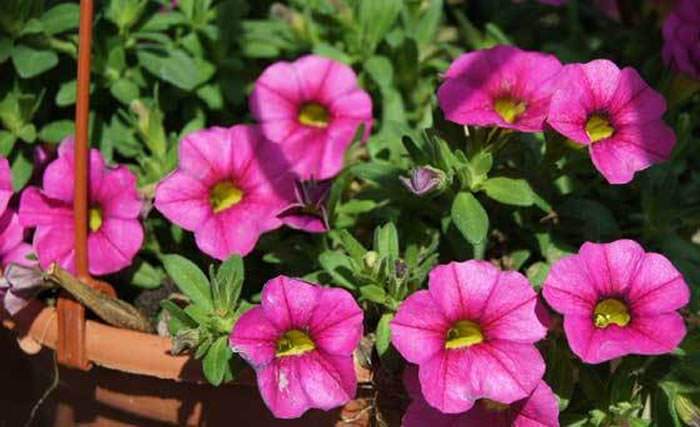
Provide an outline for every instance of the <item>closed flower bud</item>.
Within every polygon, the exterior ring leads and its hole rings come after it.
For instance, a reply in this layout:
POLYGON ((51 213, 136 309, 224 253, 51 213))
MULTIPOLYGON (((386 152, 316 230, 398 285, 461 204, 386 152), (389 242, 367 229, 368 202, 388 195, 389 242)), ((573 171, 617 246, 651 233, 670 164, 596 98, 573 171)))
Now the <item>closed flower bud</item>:
POLYGON ((444 172, 430 166, 421 166, 411 170, 409 177, 400 177, 401 181, 408 190, 419 197, 424 196, 435 191, 438 191, 443 189, 446 183, 446 176, 444 172))

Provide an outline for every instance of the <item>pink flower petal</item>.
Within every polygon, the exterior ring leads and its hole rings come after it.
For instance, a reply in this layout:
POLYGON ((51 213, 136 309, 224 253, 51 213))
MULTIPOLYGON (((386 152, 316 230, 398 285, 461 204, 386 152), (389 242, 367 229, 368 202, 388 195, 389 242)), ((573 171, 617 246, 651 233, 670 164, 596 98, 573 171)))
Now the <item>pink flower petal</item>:
POLYGON ((230 336, 230 345, 234 352, 238 353, 249 363, 256 368, 261 367, 273 361, 276 353, 276 342, 283 333, 267 320, 262 308, 258 306, 246 311, 236 322, 230 336))
POLYGON ((634 123, 638 124, 660 120, 666 110, 666 103, 664 97, 647 85, 635 69, 630 67, 626 67, 621 71, 618 85, 614 94, 610 102, 612 114, 614 115, 616 125, 623 125, 629 123, 634 123))
POLYGON ((91 232, 88 237, 88 248, 90 272, 96 275, 103 275, 118 271, 130 265, 133 258, 141 247, 144 237, 143 229, 138 220, 104 217, 101 227, 97 232, 91 232))
POLYGON ((593 105, 598 106, 604 106, 608 105, 618 86, 621 76, 621 71, 613 62, 605 59, 597 59, 584 64, 582 71, 590 93, 592 96, 593 105))
POLYGON ((257 370, 257 382, 260 393, 266 405, 275 417, 288 419, 300 417, 311 405, 309 398, 302 387, 302 381, 299 370, 299 362, 297 357, 284 357, 275 360, 257 370))
POLYGON ((75 272, 74 257, 74 229, 71 222, 70 225, 44 226, 38 227, 35 232, 33 245, 36 251, 40 265, 43 269, 47 269, 51 263, 56 262, 70 272, 75 272))
POLYGON ((107 170, 104 175, 99 193, 95 195, 95 201, 99 203, 103 211, 103 216, 126 219, 134 219, 140 214, 143 207, 143 203, 136 191, 137 185, 136 180, 136 176, 123 165, 111 170, 107 170))
MULTIPOLYGON (((233 156, 233 143, 230 130, 222 127, 213 127, 188 134, 180 143, 179 152, 179 167, 190 176, 202 182, 206 185, 214 184, 225 177, 231 177, 231 160, 233 156)), ((250 159, 250 148, 244 142, 236 142, 236 157, 250 159)))
POLYGON ((31 245, 25 243, 21 243, 16 246, 10 249, 2 255, 1 259, 2 267, 6 267, 7 265, 11 263, 28 266, 32 266, 36 264, 36 261, 31 260, 27 258, 33 251, 31 245))
POLYGON ((588 242, 584 243, 579 251, 579 258, 587 268, 587 272, 591 284, 595 287, 600 298, 607 296, 624 295, 631 279, 637 270, 639 263, 644 258, 644 251, 639 244, 631 240, 619 240, 608 244, 599 244, 588 242))
POLYGON ((281 276, 277 276, 266 283, 263 289, 261 297, 262 305, 265 315, 278 329, 283 331, 300 328, 306 328, 310 321, 320 297, 321 291, 316 287, 304 281, 281 276))
POLYGON ((428 291, 421 290, 414 293, 403 302, 391 323, 391 338, 394 346, 406 360, 412 363, 422 363, 426 362, 444 350, 446 334, 451 324, 439 310, 435 302, 428 291))
POLYGON ((37 187, 27 187, 23 192, 20 199, 19 216, 20 223, 24 226, 37 226, 48 225, 73 226, 73 220, 72 205, 53 199, 47 198, 37 187))
POLYGON ((461 351, 444 351, 435 355, 434 357, 420 365, 419 372, 422 393, 429 405, 444 413, 456 414, 469 410, 474 406, 475 400, 482 396, 475 394, 471 381, 470 373, 473 367, 471 357, 472 353, 466 349, 461 351))
POLYGON ((679 309, 688 304, 690 296, 690 291, 681 274, 671 263, 668 259, 661 255, 654 253, 647 253, 641 263, 629 288, 627 297, 635 314, 642 316, 661 314, 670 312, 679 309))
POLYGON ((301 380, 301 386, 314 408, 326 410, 342 406, 355 396, 357 383, 352 355, 337 356, 327 354, 322 351, 313 351, 297 357, 293 357, 297 362, 301 380))
POLYGON ((0 255, 4 260, 5 254, 21 243, 23 239, 24 230, 20 223, 17 215, 8 209, 0 217, 0 255))
POLYGON ((578 255, 570 255, 559 260, 552 266, 543 286, 543 295, 550 306, 560 313, 565 314, 587 316, 591 314, 598 300, 596 288, 589 276, 585 265, 578 255))
POLYGON ((482 261, 468 261, 466 262, 454 262, 436 267, 429 273, 429 291, 434 301, 439 305, 440 309, 451 323, 467 319, 479 319, 499 279, 500 271, 488 262, 482 261))
POLYGON ((344 355, 351 354, 359 343, 363 332, 363 313, 350 293, 341 289, 324 288, 320 290, 317 303, 309 322, 309 330, 311 337, 317 348, 328 354, 337 354, 344 355))
MULTIPOLYGON (((73 199, 74 165, 74 141, 73 137, 68 137, 63 141, 59 147, 59 157, 48 165, 44 173, 43 180, 43 191, 48 197, 66 202, 72 203, 73 199)), ((101 182, 105 165, 101 153, 95 149, 89 149, 89 169, 90 190, 92 195, 101 188, 101 182)))
POLYGON ((177 169, 160 182, 156 188, 155 201, 155 208, 172 222, 192 232, 205 222, 213 214, 209 198, 209 190, 202 182, 177 169))
POLYGON ((8 160, 4 157, 0 157, 0 215, 6 209, 9 201, 13 194, 12 179, 11 171, 8 160))

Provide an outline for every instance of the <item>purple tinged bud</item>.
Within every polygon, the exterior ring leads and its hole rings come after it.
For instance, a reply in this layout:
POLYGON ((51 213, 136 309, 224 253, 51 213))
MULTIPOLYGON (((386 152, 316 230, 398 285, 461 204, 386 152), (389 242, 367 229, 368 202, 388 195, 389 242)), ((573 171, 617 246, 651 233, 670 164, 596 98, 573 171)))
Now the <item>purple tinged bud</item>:
POLYGON ((422 166, 411 169, 409 177, 400 177, 401 181, 410 192, 420 197, 424 196, 435 191, 438 191, 443 189, 446 183, 446 176, 444 172, 430 166, 422 166))
POLYGON ((0 278, 0 301, 6 310, 10 315, 14 315, 27 306, 32 299, 40 292, 53 286, 44 280, 43 272, 37 267, 28 267, 12 263, 5 269, 4 276, 0 278))
POLYGON ((306 181, 297 181, 295 184, 295 191, 296 201, 283 210, 278 216, 286 225, 292 228, 313 233, 324 233, 329 229, 326 203, 329 195, 332 184, 331 180, 318 181, 312 180, 306 181))

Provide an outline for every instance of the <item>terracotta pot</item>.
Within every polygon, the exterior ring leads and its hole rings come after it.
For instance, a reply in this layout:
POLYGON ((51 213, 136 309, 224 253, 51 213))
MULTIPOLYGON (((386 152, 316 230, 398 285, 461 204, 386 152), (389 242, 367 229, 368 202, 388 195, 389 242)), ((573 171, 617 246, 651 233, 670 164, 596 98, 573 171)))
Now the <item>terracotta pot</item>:
MULTIPOLYGON (((272 417, 259 396, 252 371, 245 371, 238 383, 215 387, 206 384, 201 372, 201 363, 186 356, 173 356, 169 354, 170 342, 168 338, 112 327, 89 319, 86 323, 86 356, 96 365, 88 372, 61 368, 57 404, 52 420, 53 426, 72 426, 77 424, 86 426, 153 425, 181 425, 291 426, 368 426, 369 422, 368 400, 361 398, 351 402, 342 409, 330 412, 310 411, 301 419, 287 421, 277 420, 272 417)), ((25 352, 38 355, 30 358, 35 372, 44 377, 53 374, 53 357, 46 357, 55 346, 57 339, 57 317, 54 309, 35 302, 12 319, 4 319, 3 325, 17 333, 20 346, 25 352)), ((358 383, 367 382, 371 380, 369 371, 357 367, 358 383)), ((50 382, 45 378, 42 383, 50 382)))

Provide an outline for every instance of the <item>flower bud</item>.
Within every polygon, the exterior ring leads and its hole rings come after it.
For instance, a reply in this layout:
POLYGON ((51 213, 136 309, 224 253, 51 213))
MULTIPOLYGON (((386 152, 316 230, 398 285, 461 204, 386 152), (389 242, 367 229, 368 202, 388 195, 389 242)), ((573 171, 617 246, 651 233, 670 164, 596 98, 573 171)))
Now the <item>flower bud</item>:
POLYGON ((446 176, 444 172, 430 166, 423 166, 411 169, 409 177, 400 177, 401 181, 410 192, 420 197, 424 196, 430 193, 441 190, 445 187, 446 181, 446 176))

